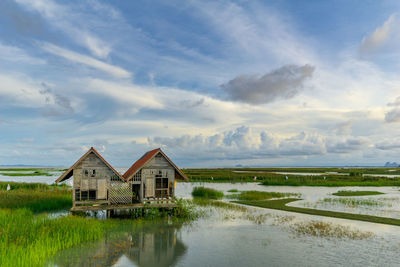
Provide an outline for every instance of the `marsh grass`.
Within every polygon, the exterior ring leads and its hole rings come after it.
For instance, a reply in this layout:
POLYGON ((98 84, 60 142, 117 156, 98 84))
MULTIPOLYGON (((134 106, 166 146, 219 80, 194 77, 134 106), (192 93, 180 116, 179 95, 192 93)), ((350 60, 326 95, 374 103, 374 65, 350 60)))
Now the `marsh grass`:
POLYGON ((320 221, 313 220, 308 222, 298 222, 291 225, 291 229, 297 236, 308 235, 319 237, 329 238, 346 239, 360 240, 374 237, 374 233, 367 231, 362 231, 355 229, 350 228, 352 227, 320 221))
POLYGON ((239 192, 239 190, 237 189, 231 189, 226 192, 235 193, 239 192))
POLYGON ((9 182, 0 182, 0 191, 2 190, 6 190, 8 185, 10 185, 12 191, 13 190, 17 189, 17 190, 21 189, 40 190, 44 190, 63 189, 70 188, 69 186, 65 184, 55 185, 49 185, 41 183, 27 183, 9 182))
POLYGON ((371 206, 378 207, 385 206, 392 207, 392 204, 384 202, 384 201, 377 199, 367 198, 369 199, 363 198, 325 198, 321 200, 316 202, 316 204, 324 203, 335 204, 339 204, 351 207, 366 206, 371 206))
POLYGON ((330 187, 341 186, 400 186, 400 180, 393 177, 375 177, 356 175, 350 177, 350 173, 377 174, 400 174, 400 168, 390 171, 386 168, 361 168, 357 169, 339 168, 222 168, 218 169, 184 169, 185 173, 192 182, 228 182, 232 183, 251 182, 260 182, 265 185, 309 186, 326 186, 330 187), (274 172, 301 173, 325 173, 321 175, 312 175, 278 174, 274 172), (347 175, 338 175, 340 174, 349 174, 347 175), (253 179, 256 175, 256 180, 253 179), (332 173, 337 172, 338 174, 332 173))
POLYGON ((375 195, 379 195, 384 194, 384 193, 376 191, 355 191, 345 190, 341 190, 337 192, 332 194, 332 195, 339 196, 364 196, 375 195))
POLYGON ((0 173, 0 175, 5 176, 19 176, 17 177, 22 176, 52 176, 54 175, 46 172, 35 172, 37 171, 30 173, 29 173, 11 172, 13 173, 0 173))
POLYGON ((195 197, 197 197, 209 199, 220 199, 224 197, 224 195, 222 191, 219 191, 211 188, 201 187, 195 187, 192 192, 192 196, 195 197))
POLYGON ((113 220, 101 221, 95 219, 91 219, 69 216, 51 219, 45 215, 35 215, 30 211, 26 209, 18 209, 14 210, 6 209, 0 209, 0 266, 44 266, 48 259, 59 251, 81 243, 99 239, 104 236, 106 230, 117 226, 118 222, 113 220))
POLYGON ((264 200, 273 198, 294 197, 300 197, 301 194, 295 193, 289 193, 273 192, 253 191, 243 191, 238 194, 234 194, 226 196, 226 197, 231 199, 246 200, 264 200))

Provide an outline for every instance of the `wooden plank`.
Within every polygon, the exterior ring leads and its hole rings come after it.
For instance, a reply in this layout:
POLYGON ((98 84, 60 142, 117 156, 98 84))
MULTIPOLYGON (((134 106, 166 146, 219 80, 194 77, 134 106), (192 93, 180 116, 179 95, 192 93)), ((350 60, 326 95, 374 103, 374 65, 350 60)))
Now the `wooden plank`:
POLYGON ((145 204, 147 205, 141 204, 120 205, 102 206, 78 206, 71 208, 71 211, 79 211, 100 210, 121 210, 126 209, 147 208, 175 208, 178 206, 174 203, 154 203, 152 204, 145 204))

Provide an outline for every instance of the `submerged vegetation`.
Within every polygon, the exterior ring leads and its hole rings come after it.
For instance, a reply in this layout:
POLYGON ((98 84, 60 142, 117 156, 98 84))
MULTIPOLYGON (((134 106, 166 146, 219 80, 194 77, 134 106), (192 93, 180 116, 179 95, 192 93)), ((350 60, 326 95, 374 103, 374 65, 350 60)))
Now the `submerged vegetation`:
POLYGON ((192 196, 195 197, 199 197, 209 199, 220 199, 224 197, 224 195, 222 191, 219 191, 211 188, 201 187, 195 187, 192 192, 192 196))
POLYGON ((273 192, 253 191, 244 191, 237 194, 233 194, 226 197, 228 198, 242 200, 264 200, 273 198, 294 197, 298 197, 301 195, 297 193, 289 193, 273 192))
POLYGON ((385 202, 378 199, 374 199, 370 198, 366 199, 367 198, 352 198, 347 197, 343 198, 325 198, 321 200, 316 202, 316 204, 327 203, 331 204, 335 204, 335 203, 351 207, 364 206, 373 206, 377 207, 384 206, 389 206, 389 207, 393 206, 389 203, 385 203, 385 202))
POLYGON ((339 196, 360 196, 377 195, 384 194, 384 193, 376 191, 352 191, 342 190, 337 192, 332 194, 332 195, 339 196))
POLYGON ((294 233, 299 236, 302 235, 310 235, 318 237, 333 238, 344 239, 346 238, 359 240, 373 237, 375 235, 371 232, 355 230, 348 226, 339 225, 331 223, 313 220, 309 222, 298 222, 293 224, 291 228, 294 233))
POLYGON ((313 215, 317 215, 329 217, 341 218, 346 219, 363 221, 400 226, 400 219, 389 218, 369 215, 340 212, 324 210, 306 208, 289 206, 285 205, 291 202, 301 200, 297 198, 286 198, 282 199, 274 200, 252 201, 232 201, 235 203, 265 208, 272 209, 301 213, 313 215))

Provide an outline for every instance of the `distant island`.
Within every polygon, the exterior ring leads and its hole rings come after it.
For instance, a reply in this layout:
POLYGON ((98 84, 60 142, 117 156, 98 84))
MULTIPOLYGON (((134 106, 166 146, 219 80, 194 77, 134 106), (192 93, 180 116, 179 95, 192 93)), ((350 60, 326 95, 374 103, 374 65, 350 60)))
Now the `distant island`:
POLYGON ((384 166, 385 167, 399 167, 399 164, 396 162, 386 162, 384 166))

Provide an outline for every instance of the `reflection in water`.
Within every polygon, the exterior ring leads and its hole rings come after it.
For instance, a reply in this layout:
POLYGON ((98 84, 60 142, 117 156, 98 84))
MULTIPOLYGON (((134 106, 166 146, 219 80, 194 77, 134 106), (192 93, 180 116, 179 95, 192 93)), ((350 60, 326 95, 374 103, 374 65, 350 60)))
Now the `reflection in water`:
POLYGON ((125 230, 117 233, 113 232, 108 234, 103 240, 71 249, 66 250, 61 252, 52 260, 52 264, 59 266, 110 266, 115 264, 119 266, 170 266, 175 264, 185 253, 187 249, 181 240, 179 233, 182 224, 177 223, 171 224, 161 222, 158 223, 130 225, 135 229, 125 230))

